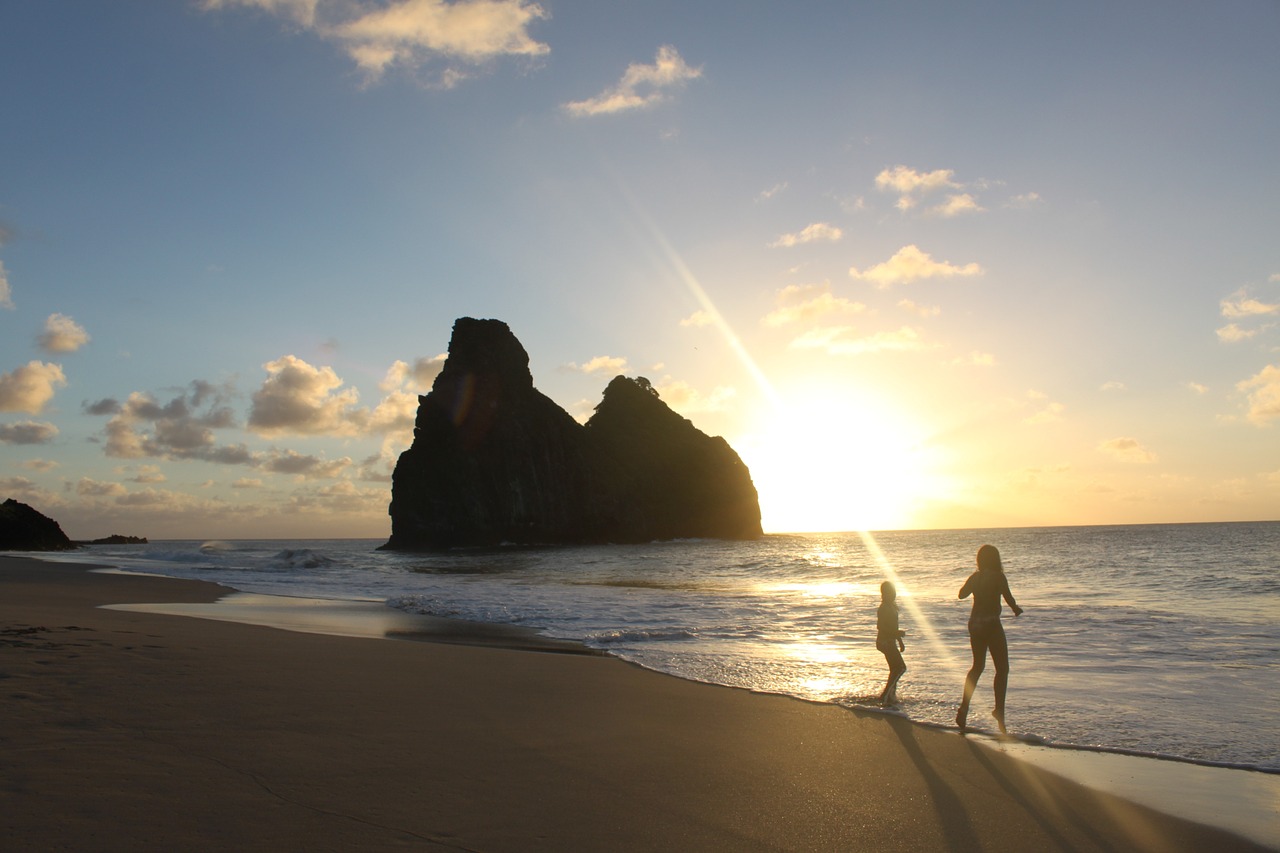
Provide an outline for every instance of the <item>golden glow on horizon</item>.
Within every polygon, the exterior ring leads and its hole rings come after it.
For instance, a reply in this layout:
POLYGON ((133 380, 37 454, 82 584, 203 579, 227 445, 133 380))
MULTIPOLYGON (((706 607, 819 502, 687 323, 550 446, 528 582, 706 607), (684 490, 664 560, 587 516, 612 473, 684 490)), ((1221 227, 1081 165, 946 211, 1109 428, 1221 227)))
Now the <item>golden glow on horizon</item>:
POLYGON ((943 497, 943 483, 931 472, 929 454, 919 431, 900 418, 890 407, 846 389, 837 392, 829 388, 806 395, 783 395, 783 402, 760 419, 754 431, 734 442, 749 469, 758 492, 764 529, 768 532, 821 532, 898 529, 911 526, 915 508, 923 499, 936 500, 943 497))

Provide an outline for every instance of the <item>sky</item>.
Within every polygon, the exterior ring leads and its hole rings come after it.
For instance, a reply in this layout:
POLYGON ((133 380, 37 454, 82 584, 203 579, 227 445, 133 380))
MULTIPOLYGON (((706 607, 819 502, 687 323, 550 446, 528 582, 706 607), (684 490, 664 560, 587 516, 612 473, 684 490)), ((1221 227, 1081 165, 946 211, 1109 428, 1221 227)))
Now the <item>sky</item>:
POLYGON ((284 538, 389 536, 390 475, 460 316, 505 320, 528 352, 535 386, 583 422, 613 375, 646 376, 672 409, 734 446, 753 473, 766 531, 1001 527, 1280 519, 1280 4, 1273 0, 1085 2, 582 2, 578 0, 58 0, 0 6, 0 407, 0 492, 57 519, 70 537, 284 538))

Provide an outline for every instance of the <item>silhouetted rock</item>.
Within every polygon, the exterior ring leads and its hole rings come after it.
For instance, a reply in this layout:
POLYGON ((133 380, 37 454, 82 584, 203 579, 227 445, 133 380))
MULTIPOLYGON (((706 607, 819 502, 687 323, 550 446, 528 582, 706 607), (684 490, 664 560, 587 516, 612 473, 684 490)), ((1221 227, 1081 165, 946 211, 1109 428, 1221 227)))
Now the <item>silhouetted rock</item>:
POLYGON ((617 377, 610 383, 596 413, 584 427, 533 386, 526 352, 504 322, 463 318, 455 322, 447 361, 428 395, 420 396, 413 445, 400 456, 393 476, 389 549, 426 549, 465 545, 633 542, 673 538, 754 538, 761 535, 758 499, 747 468, 725 440, 706 436, 662 402, 646 380, 617 377))
POLYGON ((148 544, 148 539, 144 537, 117 534, 113 534, 102 538, 91 540, 89 544, 121 545, 126 544, 148 544))
POLYGON ((45 516, 30 506, 10 498, 0 505, 0 550, 32 550, 41 551, 72 550, 77 547, 64 533, 57 522, 45 516))

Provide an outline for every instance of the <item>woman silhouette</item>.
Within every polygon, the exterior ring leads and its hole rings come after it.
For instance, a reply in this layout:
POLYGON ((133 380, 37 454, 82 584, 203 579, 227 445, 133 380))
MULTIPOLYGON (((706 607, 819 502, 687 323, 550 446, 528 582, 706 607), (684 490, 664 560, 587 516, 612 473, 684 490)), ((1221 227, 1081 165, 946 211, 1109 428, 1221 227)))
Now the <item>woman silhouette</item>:
POLYGON ((974 600, 968 626, 973 662, 965 680, 962 700, 956 716, 957 726, 963 731, 966 727, 969 705, 978 680, 984 669, 986 656, 989 652, 995 668, 994 688, 995 702, 993 713, 1001 732, 1005 733, 1005 701, 1009 669, 1007 643, 1001 620, 1001 597, 1008 603, 1016 617, 1024 611, 1016 602, 1009 588, 998 549, 991 545, 983 545, 977 552, 977 571, 970 576, 959 591, 958 598, 963 599, 972 595, 974 600))

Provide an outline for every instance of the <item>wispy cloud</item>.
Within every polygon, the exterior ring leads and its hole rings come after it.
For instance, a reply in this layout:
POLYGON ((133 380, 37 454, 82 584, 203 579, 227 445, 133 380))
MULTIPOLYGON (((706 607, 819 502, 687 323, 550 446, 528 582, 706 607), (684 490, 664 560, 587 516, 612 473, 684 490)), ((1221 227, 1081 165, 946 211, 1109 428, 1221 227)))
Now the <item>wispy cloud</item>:
POLYGON ((1158 461, 1158 456, 1153 452, 1142 445, 1137 439, 1130 437, 1118 437, 1101 442, 1098 446, 1098 450, 1120 461, 1141 464, 1150 464, 1158 461))
POLYGON ((982 212, 984 210, 972 195, 967 193, 949 195, 945 203, 930 208, 930 213, 948 218, 968 213, 982 212))
POLYGON ((781 247, 788 248, 803 244, 822 241, 827 242, 838 242, 844 234, 840 228, 825 222, 816 222, 807 226, 799 232, 783 234, 768 245, 772 247, 781 247))
POLYGON ((928 172, 920 172, 903 165, 898 165, 890 169, 886 168, 875 177, 875 185, 879 190, 898 193, 899 197, 897 204, 898 209, 905 211, 915 206, 919 196, 946 189, 959 189, 963 186, 953 181, 954 171, 947 169, 941 169, 928 172))
POLYGON ((1248 395, 1248 419, 1259 426, 1268 425, 1280 418, 1280 365, 1268 365, 1255 375, 1237 384, 1237 389, 1248 395))
POLYGON ((602 355, 593 358, 581 365, 571 362, 565 366, 566 370, 588 374, 600 374, 614 376, 625 373, 628 364, 626 358, 613 356, 602 355))
POLYGON ((924 342, 917 330, 904 326, 892 331, 882 331, 860 336, 851 326, 835 326, 812 329, 793 340, 789 346, 800 349, 814 349, 838 356, 853 356, 883 352, 898 352, 922 350, 931 346, 924 342))
POLYGON ((703 327, 712 325, 714 322, 714 318, 710 312, 701 309, 696 311, 687 317, 681 319, 679 324, 683 327, 703 327))
POLYGON ((7 276, 7 272, 2 261, 0 261, 0 308, 13 311, 15 307, 12 301, 12 296, 11 287, 7 276))
POLYGON ((529 35, 530 25, 549 16, 540 5, 524 0, 472 0, 451 3, 444 0, 401 0, 389 3, 376 3, 365 0, 204 0, 204 8, 211 11, 235 7, 253 8, 289 21, 300 29, 337 45, 373 83, 394 67, 416 70, 436 60, 444 64, 435 76, 435 84, 446 89, 469 77, 473 70, 494 59, 507 56, 530 57, 546 55, 551 48, 529 35))
POLYGON ((972 277, 980 274, 984 271, 975 261, 960 266, 943 261, 934 261, 930 255, 922 251, 913 243, 903 247, 888 260, 861 271, 854 266, 849 269, 850 276, 856 279, 870 281, 879 288, 931 278, 972 277))
POLYGON ((682 87, 690 81, 701 76, 702 68, 689 66, 673 46, 665 45, 658 49, 654 63, 650 65, 635 63, 629 65, 618 83, 593 98, 565 103, 562 109, 574 116, 590 116, 615 113, 650 107, 665 100, 671 92, 682 87))
POLYGON ((795 323, 812 322, 831 316, 852 315, 864 312, 867 306, 832 294, 827 285, 793 285, 780 290, 776 297, 777 307, 761 320, 765 326, 775 327, 795 323))

